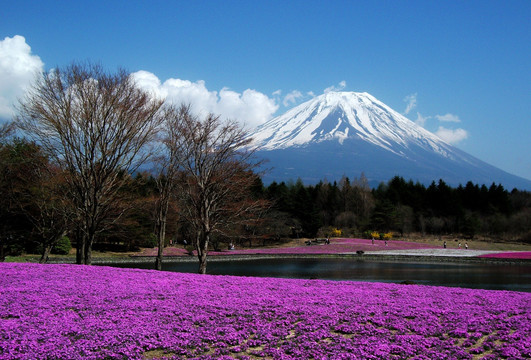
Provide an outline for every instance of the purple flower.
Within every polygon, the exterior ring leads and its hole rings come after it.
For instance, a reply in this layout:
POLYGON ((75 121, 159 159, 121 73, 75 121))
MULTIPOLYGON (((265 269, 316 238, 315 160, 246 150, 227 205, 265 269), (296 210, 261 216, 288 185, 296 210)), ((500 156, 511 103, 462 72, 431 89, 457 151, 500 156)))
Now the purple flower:
POLYGON ((409 285, 310 280, 255 278, 185 274, 144 270, 68 265, 0 264, 0 359, 143 359, 147 358, 178 359, 219 359, 264 357, 275 359, 346 359, 357 358, 468 359, 476 356, 490 358, 530 358, 531 318, 531 293, 479 290, 409 285))

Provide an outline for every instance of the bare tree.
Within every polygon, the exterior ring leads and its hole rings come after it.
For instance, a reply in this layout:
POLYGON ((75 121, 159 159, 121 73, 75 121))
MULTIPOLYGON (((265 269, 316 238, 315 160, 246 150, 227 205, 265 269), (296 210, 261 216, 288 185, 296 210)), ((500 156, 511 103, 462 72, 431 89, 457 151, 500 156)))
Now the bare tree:
POLYGON ((12 122, 5 122, 0 125, 0 262, 5 261, 5 251, 4 251, 7 239, 9 236, 7 228, 6 216, 9 212, 9 203, 7 195, 7 191, 9 182, 8 176, 6 169, 8 164, 7 164, 3 155, 5 148, 7 139, 13 134, 14 127, 12 122))
POLYGON ((236 122, 230 121, 224 122, 217 116, 210 114, 206 116, 204 120, 200 120, 187 109, 181 113, 180 121, 177 127, 179 134, 176 138, 175 149, 176 162, 181 169, 178 183, 179 189, 178 194, 182 197, 181 214, 189 224, 196 236, 193 240, 199 261, 199 273, 206 274, 208 248, 212 234, 247 220, 243 215, 251 213, 262 205, 259 200, 253 200, 249 191, 255 180, 253 171, 259 164, 252 161, 252 151, 247 149, 251 141, 247 134, 236 122))
POLYGON ((360 178, 355 178, 352 183, 353 199, 354 206, 353 210, 356 216, 360 219, 368 220, 373 210, 375 205, 374 200, 370 186, 368 180, 362 172, 360 178))
POLYGON ((26 167, 27 162, 24 156, 20 156, 20 151, 23 147, 18 145, 19 141, 16 139, 9 139, 12 134, 13 127, 8 124, 4 124, 0 129, 0 262, 5 261, 5 256, 9 253, 9 249, 16 241, 19 228, 27 226, 24 221, 20 227, 18 216, 19 208, 17 199, 20 186, 20 180, 22 177, 27 178, 26 167))
POLYGON ((38 237, 41 247, 41 254, 40 263, 46 263, 53 247, 57 244, 60 239, 67 234, 69 212, 72 208, 70 203, 63 193, 65 181, 61 171, 49 163, 42 167, 34 167, 35 176, 32 180, 33 186, 27 187, 26 198, 22 207, 31 222, 38 237), (30 206, 23 206, 26 204, 30 206))
POLYGON ((91 264, 92 258, 92 247, 96 236, 102 229, 102 222, 108 216, 118 192, 130 173, 146 160, 149 153, 143 150, 156 134, 159 108, 163 105, 161 101, 155 100, 137 87, 128 73, 121 69, 114 73, 106 73, 100 65, 75 63, 63 69, 59 68, 39 76, 25 98, 21 101, 16 121, 20 128, 39 143, 43 148, 66 172, 66 178, 75 208, 77 227, 77 263, 91 264))
POLYGON ((4 143, 7 139, 9 137, 13 134, 15 127, 13 122, 5 122, 1 124, 0 125, 0 145, 4 144, 4 143))
POLYGON ((161 148, 159 156, 156 157, 154 162, 157 166, 156 183, 158 194, 155 204, 155 233, 157 237, 158 249, 155 265, 155 270, 162 270, 163 250, 165 246, 165 242, 167 219, 171 199, 174 194, 177 172, 179 169, 179 156, 181 136, 180 130, 180 126, 182 119, 190 116, 190 106, 182 105, 178 108, 171 106, 166 107, 162 113, 163 122, 159 132, 161 148))
POLYGON ((66 230, 65 206, 57 194, 64 188, 60 171, 51 164, 38 145, 24 139, 14 138, 8 143, 0 144, 0 191, 1 195, 0 200, 0 248, 2 248, 8 238, 19 238, 21 247, 23 238, 37 240, 42 250, 41 262, 46 262, 52 248, 66 230))

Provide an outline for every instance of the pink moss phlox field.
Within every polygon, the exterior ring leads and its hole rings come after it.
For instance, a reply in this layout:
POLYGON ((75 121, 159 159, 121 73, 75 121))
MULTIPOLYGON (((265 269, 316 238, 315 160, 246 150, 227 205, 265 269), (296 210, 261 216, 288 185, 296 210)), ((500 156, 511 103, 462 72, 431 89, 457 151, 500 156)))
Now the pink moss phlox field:
POLYGON ((531 252, 505 252, 503 253, 496 253, 481 255, 478 257, 491 258, 495 258, 516 259, 531 259, 531 252))
MULTIPOLYGON (((331 239, 331 244, 307 245, 302 244, 299 246, 291 247, 238 249, 234 250, 210 251, 208 255, 232 255, 259 254, 330 254, 353 253, 359 250, 366 251, 393 250, 421 249, 434 248, 433 246, 411 242, 401 241, 387 241, 387 246, 384 240, 375 240, 373 245, 372 240, 360 239, 331 239)), ((164 249, 164 256, 176 256, 187 255, 187 252, 181 247, 170 247, 164 249)), ((139 255, 146 256, 155 256, 157 251, 156 247, 155 249, 146 249, 139 255)))
POLYGON ((296 247, 275 248, 267 249, 256 249, 234 250, 229 252, 239 254, 251 253, 252 254, 329 254, 354 253, 359 250, 366 251, 391 250, 417 249, 430 248, 430 245, 401 241, 387 241, 387 246, 385 241, 381 240, 375 240, 373 245, 372 240, 362 239, 332 239, 330 244, 310 245, 303 245, 296 247))
POLYGON ((531 357, 531 294, 527 293, 394 284, 198 275, 145 270, 69 265, 49 265, 0 263, 0 359, 249 359, 254 358, 293 359, 470 359, 479 356, 485 359, 518 359, 531 357))

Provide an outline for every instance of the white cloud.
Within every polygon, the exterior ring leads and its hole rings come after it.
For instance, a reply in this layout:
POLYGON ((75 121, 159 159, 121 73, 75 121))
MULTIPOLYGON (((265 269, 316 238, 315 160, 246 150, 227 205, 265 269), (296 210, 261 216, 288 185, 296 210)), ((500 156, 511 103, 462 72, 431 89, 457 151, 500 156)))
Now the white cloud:
MULTIPOLYGON (((176 104, 187 103, 191 104, 195 111, 201 114, 211 112, 238 121, 243 125, 252 128, 270 119, 278 108, 277 101, 255 90, 248 89, 240 93, 224 88, 218 92, 207 89, 205 82, 200 80, 195 82, 178 79, 169 79, 162 83, 158 77, 150 72, 141 70, 132 74, 139 86, 160 98, 176 104)), ((17 35, 12 38, 7 37, 0 42, 0 119, 10 119, 14 114, 14 107, 19 99, 24 95, 36 75, 44 70, 44 64, 38 56, 31 54, 31 49, 24 37, 17 35)))
POLYGON ((275 101, 264 94, 255 90, 249 89, 245 90, 242 94, 226 89, 222 89, 220 92, 220 100, 217 106, 217 112, 228 118, 231 118, 239 121, 243 124, 250 128, 254 128, 259 125, 269 120, 277 110, 278 106, 275 101))
POLYGON ((161 87, 161 83, 158 77, 152 73, 142 70, 136 72, 132 74, 135 82, 141 87, 146 91, 157 97, 164 98, 167 96, 167 92, 163 91, 161 87))
POLYGON ((23 36, 16 35, 12 38, 6 37, 0 43, 0 119, 10 119, 14 114, 14 107, 25 92, 38 73, 43 71, 44 64, 38 56, 31 54, 31 49, 23 36))
POLYGON ((338 86, 333 85, 325 89, 324 88, 324 93, 332 92, 335 91, 339 91, 343 90, 346 86, 346 81, 344 80, 338 84, 338 86))
POLYGON ((450 144, 456 144, 467 138, 468 138, 468 132, 465 130, 460 128, 453 130, 455 129, 448 129, 441 126, 440 126, 435 134, 443 140, 450 144))
POLYGON ((283 90, 279 89, 275 91, 271 94, 274 96, 281 96, 282 92, 282 91, 283 90))
POLYGON ((422 116, 418 111, 417 114, 417 119, 415 121, 416 124, 422 127, 424 127, 427 120, 431 118, 431 116, 427 116, 427 117, 422 116))
POLYGON ((461 122, 461 121, 458 116, 450 113, 448 113, 444 115, 435 115, 435 118, 443 122, 454 122, 458 123, 461 122))
POLYGON ((145 71, 139 71, 132 74, 137 83, 140 87, 169 102, 177 105, 182 103, 191 104, 193 111, 197 112, 201 114, 212 113, 220 115, 224 118, 236 120, 248 128, 251 129, 263 123, 271 118, 278 108, 277 102, 266 95, 255 90, 249 89, 239 93, 223 87, 219 92, 208 90, 204 81, 200 80, 195 82, 175 78, 169 79, 162 83, 157 76, 152 73, 145 71))
POLYGON ((417 93, 415 93, 406 96, 403 101, 407 103, 406 110, 405 108, 404 114, 406 114, 406 115, 411 111, 416 108, 417 104, 417 93))
POLYGON ((288 106, 291 104, 292 104, 296 103, 297 99, 301 98, 304 96, 303 95, 300 91, 296 90, 293 90, 285 96, 283 101, 283 105, 287 107, 288 106))

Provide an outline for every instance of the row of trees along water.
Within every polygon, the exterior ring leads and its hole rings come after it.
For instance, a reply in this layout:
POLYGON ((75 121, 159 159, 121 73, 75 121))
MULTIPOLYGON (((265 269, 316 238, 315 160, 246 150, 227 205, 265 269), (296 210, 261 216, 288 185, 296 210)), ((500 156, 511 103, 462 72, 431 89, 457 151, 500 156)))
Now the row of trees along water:
POLYGON ((261 188, 259 194, 274 202, 279 218, 290 218, 295 236, 325 236, 330 233, 332 228, 341 229, 343 236, 363 236, 374 231, 381 232, 392 232, 397 236, 403 237, 413 232, 434 235, 453 234, 469 238, 479 235, 491 236, 501 240, 521 241, 531 243, 531 193, 514 189, 510 192, 500 184, 478 185, 471 182, 457 187, 450 187, 442 179, 427 186, 398 176, 372 190, 369 186, 367 180, 362 174, 360 178, 350 179, 344 176, 339 182, 322 181, 316 185, 305 186, 300 180, 289 183, 273 183, 266 187, 261 188))
POLYGON ((265 245, 291 237, 329 236, 340 228, 344 236, 361 236, 368 232, 393 232, 402 236, 412 232, 427 234, 461 234, 467 237, 485 234, 507 239, 531 242, 531 194, 516 189, 509 192, 500 185, 482 186, 470 183, 453 189, 442 181, 426 186, 396 177, 372 190, 363 175, 351 181, 346 177, 335 183, 323 181, 316 185, 306 185, 299 181, 264 185, 255 170, 261 166, 253 157, 246 132, 234 122, 221 120, 218 116, 208 114, 201 118, 193 114, 189 106, 173 107, 139 89, 126 71, 107 73, 98 64, 75 64, 40 75, 20 104, 13 122, 0 127, 0 261, 7 255, 25 252, 41 252, 41 261, 46 261, 51 251, 68 252, 72 243, 76 248, 76 263, 91 264, 93 249, 129 251, 145 247, 159 247, 155 268, 161 269, 163 247, 172 244, 188 244, 188 251, 197 255, 201 273, 206 272, 206 257, 209 249, 219 250, 230 243, 245 246, 265 245))

